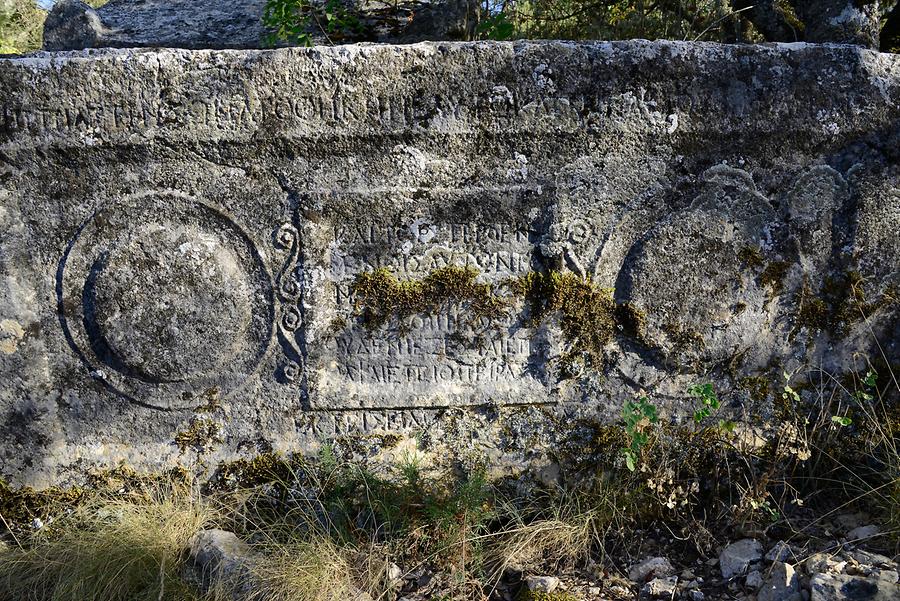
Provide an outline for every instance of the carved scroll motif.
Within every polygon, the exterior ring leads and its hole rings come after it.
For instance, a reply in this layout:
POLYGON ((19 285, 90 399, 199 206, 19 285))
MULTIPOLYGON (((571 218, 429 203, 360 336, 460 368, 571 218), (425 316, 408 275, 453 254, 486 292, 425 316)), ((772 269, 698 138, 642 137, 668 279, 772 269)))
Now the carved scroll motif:
POLYGON ((301 298, 301 290, 297 275, 297 264, 299 256, 299 232, 293 225, 285 223, 280 226, 274 234, 275 247, 287 253, 276 281, 276 289, 279 302, 277 320, 277 335, 285 357, 280 363, 279 374, 282 381, 286 383, 294 382, 300 375, 303 355, 297 340, 297 330, 301 327, 303 320, 299 305, 301 298))

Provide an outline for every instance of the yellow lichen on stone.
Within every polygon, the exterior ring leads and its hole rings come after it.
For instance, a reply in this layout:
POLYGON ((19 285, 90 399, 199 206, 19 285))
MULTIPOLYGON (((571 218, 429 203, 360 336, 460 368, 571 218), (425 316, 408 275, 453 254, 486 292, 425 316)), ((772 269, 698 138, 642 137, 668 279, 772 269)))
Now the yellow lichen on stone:
POLYGON ((221 425, 213 420, 207 418, 195 417, 190 424, 185 430, 177 432, 174 438, 174 442, 182 452, 192 449, 199 451, 207 450, 210 446, 223 441, 221 425))
POLYGON ((0 353, 8 355, 15 353, 19 344, 25 335, 25 330, 18 322, 8 319, 0 320, 0 353))

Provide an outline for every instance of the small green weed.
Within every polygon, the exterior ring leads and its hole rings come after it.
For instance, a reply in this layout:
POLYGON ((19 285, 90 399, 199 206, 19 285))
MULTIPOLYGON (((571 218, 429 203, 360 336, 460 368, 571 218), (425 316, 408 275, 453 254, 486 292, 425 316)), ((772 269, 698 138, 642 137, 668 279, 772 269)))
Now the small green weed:
MULTIPOLYGON (((699 425, 706 419, 721 408, 721 401, 719 400, 711 383, 692 385, 687 392, 699 402, 699 408, 694 411, 693 418, 695 423, 699 425)), ((730 433, 734 431, 736 427, 736 423, 730 420, 719 420, 717 427, 725 432, 730 433)))
POLYGON ((700 407, 694 413, 694 421, 699 424, 706 418, 719 409, 721 404, 715 392, 711 383, 699 384, 694 385, 689 388, 689 393, 700 403, 700 407))
POLYGON ((634 472, 640 457, 642 448, 649 442, 649 436, 647 432, 652 425, 658 422, 658 412, 656 406, 651 403, 647 396, 642 396, 635 400, 626 400, 623 409, 623 417, 625 424, 625 430, 631 444, 621 450, 626 460, 626 466, 630 471, 634 472))

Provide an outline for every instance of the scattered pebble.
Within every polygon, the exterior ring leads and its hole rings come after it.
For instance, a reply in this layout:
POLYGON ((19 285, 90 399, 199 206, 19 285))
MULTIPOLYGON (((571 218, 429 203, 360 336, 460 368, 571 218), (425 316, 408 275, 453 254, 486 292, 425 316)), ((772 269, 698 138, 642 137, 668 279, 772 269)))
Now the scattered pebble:
POLYGON ((671 576, 676 571, 667 558, 661 557, 653 557, 633 565, 629 568, 628 575, 631 580, 639 583, 644 582, 651 578, 657 578, 671 576))
POLYGON ((800 601, 800 589, 799 580, 793 567, 789 564, 782 562, 775 562, 767 575, 765 582, 760 589, 757 596, 757 601, 800 601))
POLYGON ((526 584, 529 590, 533 592, 537 592, 552 593, 557 589, 560 583, 560 579, 553 576, 528 576, 526 579, 526 584))
POLYGON ((860 542, 874 537, 879 535, 880 531, 878 527, 874 525, 867 525, 852 529, 847 533, 846 538, 852 542, 860 542))
POLYGON ((646 583, 641 589, 640 593, 642 597, 659 598, 673 598, 677 590, 678 576, 671 576, 664 578, 656 578, 646 583))
POLYGON ((745 579, 745 585, 749 588, 754 590, 758 589, 762 586, 763 582, 763 576, 759 570, 753 570, 748 573, 745 579))
POLYGON ((721 572, 724 578, 731 578, 734 576, 742 574, 748 569, 750 565, 762 559, 763 555, 763 548, 760 542, 754 539, 743 539, 725 547, 719 557, 719 563, 721 572))
POLYGON ((768 552, 765 556, 765 559, 770 562, 784 562, 792 556, 793 552, 790 546, 783 541, 778 541, 768 552))

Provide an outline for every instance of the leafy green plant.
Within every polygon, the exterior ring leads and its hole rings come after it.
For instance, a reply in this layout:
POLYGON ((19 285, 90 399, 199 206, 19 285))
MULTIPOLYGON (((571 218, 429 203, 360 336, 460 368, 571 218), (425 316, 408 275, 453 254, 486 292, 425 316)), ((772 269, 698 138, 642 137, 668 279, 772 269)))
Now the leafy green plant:
POLYGON ((268 0, 263 13, 262 22, 269 31, 264 41, 272 47, 280 42, 305 46, 311 46, 313 42, 312 33, 316 28, 331 42, 333 38, 340 40, 349 37, 362 35, 366 29, 356 9, 342 0, 327 0, 323 3, 317 3, 310 0, 268 0))
POLYGON ((847 416, 840 416, 836 415, 831 417, 831 422, 840 426, 845 427, 852 425, 852 419, 847 416))
POLYGON ((703 384, 698 384, 694 385, 689 388, 689 393, 700 403, 700 407, 694 412, 694 421, 698 424, 711 415, 712 413, 720 408, 721 404, 715 393, 712 383, 707 383, 703 384))
POLYGON ((642 449, 649 441, 648 429, 654 424, 658 422, 658 412, 656 406, 652 404, 646 396, 642 396, 635 400, 626 400, 623 409, 623 418, 625 422, 625 430, 631 445, 622 449, 627 468, 631 471, 635 471, 642 449))
MULTIPOLYGON (((721 408, 721 403, 717 396, 711 383, 692 385, 688 390, 689 394, 695 398, 700 404, 699 408, 694 412, 693 417, 695 423, 699 424, 721 408)), ((716 426, 724 432, 732 433, 736 427, 735 421, 727 420, 720 420, 716 426)))
POLYGON ((509 18, 507 13, 501 12, 487 17, 480 21, 476 29, 476 33, 480 38, 500 41, 512 39, 517 29, 514 24, 509 18))
POLYGON ((874 369, 869 369, 866 375, 863 379, 863 383, 870 388, 874 388, 877 382, 878 374, 874 369))
POLYGON ((308 30, 310 25, 310 17, 308 11, 309 5, 308 0, 268 0, 265 6, 262 19, 263 25, 270 30, 264 41, 269 45, 274 46, 280 41, 307 46, 312 46, 312 39, 308 30))
POLYGON ((790 386, 791 375, 786 372, 783 372, 783 376, 785 380, 785 383, 783 387, 782 398, 788 401, 791 401, 796 403, 800 403, 801 399, 799 393, 795 389, 790 386))
POLYGON ((858 403, 870 402, 875 398, 872 392, 877 382, 878 373, 873 369, 869 369, 862 381, 865 388, 862 390, 855 391, 852 396, 858 403))

